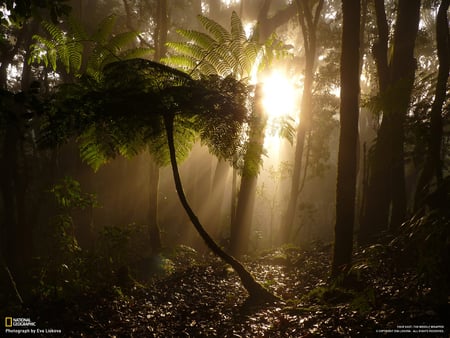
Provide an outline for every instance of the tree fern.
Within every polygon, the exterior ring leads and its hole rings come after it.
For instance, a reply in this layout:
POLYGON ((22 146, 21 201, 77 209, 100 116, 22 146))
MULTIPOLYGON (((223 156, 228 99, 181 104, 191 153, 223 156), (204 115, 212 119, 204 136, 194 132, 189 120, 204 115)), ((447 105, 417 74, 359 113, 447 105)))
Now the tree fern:
POLYGON ((139 57, 140 58, 149 57, 154 51, 149 48, 137 48, 133 47, 138 35, 136 32, 125 32, 114 34, 117 18, 114 14, 102 20, 95 31, 92 35, 87 34, 82 25, 74 19, 70 18, 67 25, 67 30, 63 30, 61 27, 49 22, 44 21, 42 25, 49 36, 49 38, 37 35, 33 36, 35 42, 32 46, 29 62, 43 63, 47 66, 50 65, 56 71, 58 59, 68 73, 74 73, 77 77, 84 73, 99 81, 104 66, 114 61, 139 57))
POLYGON ((213 20, 208 18, 207 17, 202 15, 198 15, 198 19, 199 21, 206 30, 215 37, 215 39, 218 43, 222 43, 227 42, 231 40, 231 36, 229 32, 222 26, 213 20))
POLYGON ((178 29, 177 33, 188 41, 184 43, 182 42, 171 42, 167 43, 168 48, 174 53, 163 60, 163 62, 174 67, 177 67, 188 71, 187 67, 191 66, 192 75, 197 78, 202 74, 215 74, 225 77, 232 74, 236 79, 249 76, 251 69, 262 46, 252 39, 247 39, 242 23, 240 19, 234 11, 231 18, 231 32, 228 32, 224 27, 212 20, 203 16, 198 16, 199 21, 209 34, 192 30, 186 30, 178 29), (248 53, 244 53, 248 45, 252 45, 249 50, 257 51, 256 54, 248 53), (254 57, 252 60, 247 60, 248 56, 254 57), (189 63, 184 61, 189 59, 189 63))
POLYGON ((223 77, 231 75, 237 79, 249 78, 254 67, 263 67, 260 61, 267 64, 277 57, 286 56, 287 52, 286 46, 274 35, 263 44, 257 42, 257 32, 247 38, 241 19, 234 11, 231 17, 230 32, 215 21, 200 15, 198 17, 200 23, 208 33, 191 30, 178 29, 177 33, 187 41, 183 42, 168 42, 167 46, 171 52, 169 56, 163 59, 164 63, 173 67, 185 70, 197 79, 203 74, 216 74, 223 77))
POLYGON ((47 117, 47 121, 41 134, 43 143, 62 142, 64 133, 68 138, 76 133, 80 149, 80 155, 83 160, 96 170, 104 163, 118 154, 129 157, 141 152, 148 147, 160 165, 169 165, 169 153, 163 120, 163 116, 169 112, 175 115, 174 124, 174 139, 178 161, 186 158, 198 136, 210 147, 211 151, 229 159, 239 141, 241 122, 246 119, 245 101, 247 88, 232 78, 222 79, 216 76, 204 77, 198 80, 194 80, 186 74, 175 69, 143 59, 133 59, 113 63, 106 66, 102 73, 101 82, 92 81, 90 76, 80 78, 79 83, 61 86, 52 104, 53 110, 47 117))

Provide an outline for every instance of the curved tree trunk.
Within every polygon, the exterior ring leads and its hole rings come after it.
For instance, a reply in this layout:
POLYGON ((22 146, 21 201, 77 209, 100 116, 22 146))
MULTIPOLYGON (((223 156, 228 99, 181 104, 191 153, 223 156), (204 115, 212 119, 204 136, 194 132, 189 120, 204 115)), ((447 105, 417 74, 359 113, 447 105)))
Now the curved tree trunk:
POLYGON ((184 193, 176 159, 176 154, 173 135, 173 125, 174 115, 168 114, 163 117, 166 131, 170 157, 174 180, 179 199, 190 220, 201 237, 210 250, 225 262, 231 266, 238 275, 244 287, 247 291, 251 299, 262 302, 275 301, 279 299, 268 291, 268 290, 261 286, 239 261, 222 250, 215 242, 206 231, 191 208, 184 193))

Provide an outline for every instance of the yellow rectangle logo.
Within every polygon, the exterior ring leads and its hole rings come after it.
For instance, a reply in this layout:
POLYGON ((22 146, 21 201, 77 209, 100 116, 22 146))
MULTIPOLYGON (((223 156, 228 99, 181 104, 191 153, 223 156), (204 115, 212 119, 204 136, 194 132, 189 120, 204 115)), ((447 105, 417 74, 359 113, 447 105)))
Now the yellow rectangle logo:
POLYGON ((5 317, 5 327, 12 327, 12 317, 5 317))

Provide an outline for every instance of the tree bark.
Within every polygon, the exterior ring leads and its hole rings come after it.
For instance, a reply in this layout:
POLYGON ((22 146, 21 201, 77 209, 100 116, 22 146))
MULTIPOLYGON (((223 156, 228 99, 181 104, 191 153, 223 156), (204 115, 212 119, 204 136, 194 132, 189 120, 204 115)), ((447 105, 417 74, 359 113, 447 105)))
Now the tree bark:
POLYGON ((158 220, 158 202, 159 180, 159 167, 157 163, 152 159, 150 154, 149 169, 149 201, 148 224, 148 228, 150 239, 150 245, 152 253, 157 253, 161 250, 162 246, 160 231, 158 220))
POLYGON ((266 124, 266 117, 262 108, 262 103, 261 88, 258 84, 255 91, 254 120, 250 122, 249 141, 244 160, 244 166, 242 173, 235 218, 235 223, 231 223, 230 240, 230 248, 233 255, 238 256, 247 253, 248 247, 250 240, 251 230, 256 192, 257 179, 263 151, 264 139, 264 132, 266 124))
POLYGON ((230 265, 238 275, 244 287, 247 291, 251 299, 258 302, 272 302, 279 299, 259 284, 245 267, 236 259, 221 249, 206 231, 191 208, 184 193, 176 159, 176 152, 174 144, 173 129, 173 122, 174 116, 168 112, 164 117, 164 121, 170 156, 173 176, 178 197, 190 220, 201 237, 209 249, 226 263, 230 265))
POLYGON ((415 42, 419 25, 421 0, 400 0, 398 7, 397 24, 394 37, 394 43, 391 73, 391 86, 395 91, 399 90, 399 94, 393 106, 392 117, 392 151, 393 149, 392 166, 392 212, 389 227, 391 231, 395 232, 406 218, 406 196, 404 162, 404 124, 411 97, 414 81, 416 65, 416 61, 414 57, 414 52, 415 42))
POLYGON ((383 102, 383 117, 378 134, 373 157, 370 163, 368 188, 363 220, 358 238, 359 244, 364 245, 371 243, 382 230, 391 229, 394 233, 406 216, 406 203, 404 161, 404 123, 412 91, 415 70, 414 47, 418 28, 420 13, 420 0, 399 0, 395 32, 392 46, 393 51, 391 60, 388 59, 388 27, 383 0, 375 0, 379 38, 373 50, 378 72, 380 96, 383 102))
POLYGON ((343 20, 342 46, 340 75, 341 79, 340 128, 337 183, 335 237, 331 276, 335 277, 348 269, 351 263, 353 243, 353 228, 355 216, 355 205, 356 183, 358 125, 359 109, 359 55, 360 1, 348 0, 342 0, 343 20))
POLYGON ((302 162, 306 136, 311 127, 312 113, 312 91, 314 76, 314 67, 316 59, 316 34, 318 22, 323 5, 323 0, 319 0, 316 7, 314 16, 311 9, 305 1, 296 0, 298 11, 299 22, 302 29, 305 51, 305 74, 300 113, 300 123, 297 129, 293 171, 291 188, 287 207, 282 224, 281 239, 281 243, 285 243, 289 241, 294 222, 297 206, 300 184, 302 162))
POLYGON ((155 55, 154 59, 158 62, 166 53, 166 48, 165 44, 167 40, 168 21, 167 12, 167 0, 157 0, 157 17, 156 19, 157 23, 155 31, 154 39, 155 43, 155 55))

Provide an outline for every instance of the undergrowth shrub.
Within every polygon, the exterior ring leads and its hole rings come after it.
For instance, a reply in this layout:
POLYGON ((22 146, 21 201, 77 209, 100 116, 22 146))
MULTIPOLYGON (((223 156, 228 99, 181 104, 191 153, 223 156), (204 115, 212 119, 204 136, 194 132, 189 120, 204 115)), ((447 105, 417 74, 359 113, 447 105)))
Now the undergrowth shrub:
POLYGON ((38 255, 35 258, 35 269, 34 274, 36 279, 37 285, 35 293, 40 295, 40 297, 47 297, 58 298, 67 296, 68 293, 72 293, 74 289, 79 289, 85 287, 85 282, 82 276, 83 254, 75 236, 75 227, 72 214, 75 210, 95 207, 97 203, 95 195, 83 192, 79 182, 70 177, 65 177, 48 190, 50 197, 50 203, 53 204, 55 212, 50 218, 45 227, 41 228, 37 237, 37 251, 38 255))

